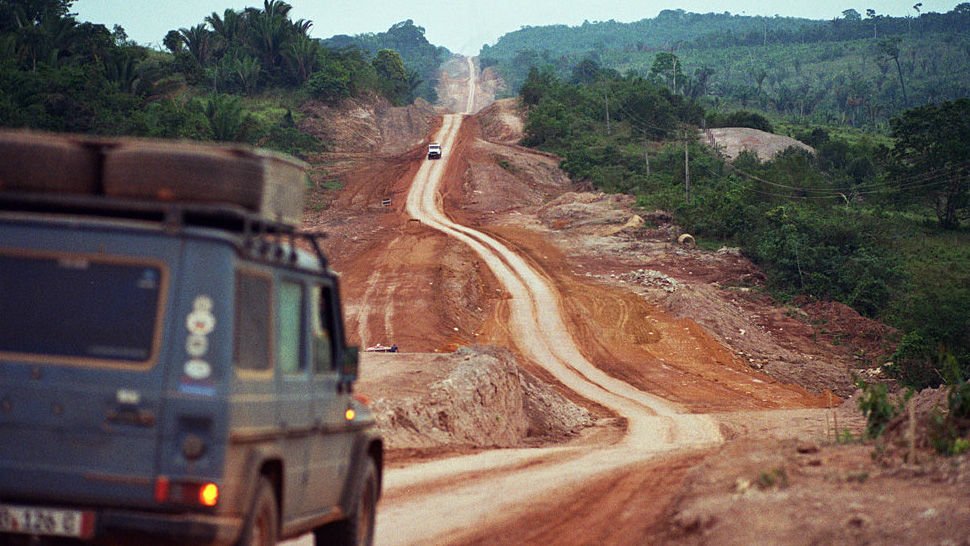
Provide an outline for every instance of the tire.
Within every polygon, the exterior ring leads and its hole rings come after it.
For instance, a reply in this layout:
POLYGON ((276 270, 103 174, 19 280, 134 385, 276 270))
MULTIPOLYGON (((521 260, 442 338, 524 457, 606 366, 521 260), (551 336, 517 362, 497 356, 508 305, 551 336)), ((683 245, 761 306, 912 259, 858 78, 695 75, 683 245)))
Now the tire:
POLYGON ((331 523, 314 530, 315 546, 372 546, 374 539, 374 533, 376 517, 376 506, 378 498, 378 491, 377 472, 373 460, 368 457, 353 507, 353 511, 348 519, 331 523))
POLYGON ((267 478, 262 477, 244 526, 242 535, 237 543, 237 546, 272 546, 277 543, 279 518, 278 511, 278 506, 272 484, 267 478))

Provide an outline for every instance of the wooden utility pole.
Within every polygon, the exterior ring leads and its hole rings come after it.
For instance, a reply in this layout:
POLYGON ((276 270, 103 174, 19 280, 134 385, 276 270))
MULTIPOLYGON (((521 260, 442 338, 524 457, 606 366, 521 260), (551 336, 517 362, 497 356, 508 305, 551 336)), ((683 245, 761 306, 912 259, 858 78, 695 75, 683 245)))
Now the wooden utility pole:
POLYGON ((645 158, 646 174, 649 177, 651 173, 650 169, 649 152, 648 144, 649 143, 645 142, 645 150, 644 154, 645 158))
POLYGON ((648 135, 646 130, 643 130, 644 138, 644 153, 646 169, 646 175, 650 176, 649 146, 649 140, 648 135))
POLYGON ((607 91, 604 88, 605 111, 607 131, 608 135, 611 135, 610 121, 609 108, 609 104, 607 91))
POLYGON ((691 204, 690 184, 689 161, 689 129, 685 128, 684 139, 685 148, 684 152, 685 156, 685 200, 687 204, 691 204))

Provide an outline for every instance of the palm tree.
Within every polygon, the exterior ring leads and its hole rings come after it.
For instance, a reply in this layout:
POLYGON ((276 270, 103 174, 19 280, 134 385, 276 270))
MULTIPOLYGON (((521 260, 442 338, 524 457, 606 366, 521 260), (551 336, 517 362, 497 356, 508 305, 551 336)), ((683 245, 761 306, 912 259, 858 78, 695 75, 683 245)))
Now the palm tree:
POLYGON ((899 48, 900 38, 886 38, 879 42, 878 47, 883 56, 893 60, 896 66, 903 97, 903 106, 905 107, 908 103, 908 99, 906 94, 906 90, 899 60, 899 56, 900 52, 899 48))
POLYGON ((240 58, 234 59, 233 63, 230 65, 234 75, 238 78, 240 83, 247 94, 251 94, 256 90, 261 72, 261 67, 259 61, 247 55, 240 58))
POLYGON ((292 23, 292 28, 297 34, 305 37, 309 37, 309 29, 313 26, 313 22, 308 20, 300 19, 292 23))
POLYGON ((221 38, 227 48, 233 46, 240 40, 240 36, 244 30, 244 20, 241 14, 231 9, 226 9, 222 17, 214 12, 204 20, 212 27, 215 34, 221 38))
POLYGON ((38 20, 22 17, 18 15, 16 19, 18 26, 16 34, 18 57, 29 66, 31 71, 36 71, 39 63, 55 65, 60 57, 70 55, 70 50, 77 38, 77 22, 72 18, 62 18, 54 16, 43 16, 38 20))
POLYGON ((264 13, 270 17, 274 17, 278 16, 283 18, 287 17, 289 12, 292 8, 291 5, 282 0, 264 0, 264 13))
POLYGON ((202 66, 206 66, 211 58, 212 54, 212 32, 207 29, 203 23, 190 28, 183 28, 179 30, 182 40, 192 55, 198 62, 202 66))
POLYGON ((298 34, 295 38, 291 40, 286 49, 286 59, 292 74, 301 84, 306 82, 315 69, 318 60, 319 44, 314 40, 302 34, 298 34))
POLYGON ((204 104, 204 113, 207 119, 214 140, 218 141, 237 142, 245 141, 248 132, 251 119, 250 115, 244 112, 241 101, 238 97, 227 95, 212 95, 204 104))
POLYGON ((279 15, 271 15, 265 12, 250 13, 248 28, 249 48, 259 59, 263 67, 270 75, 277 75, 283 66, 283 53, 291 36, 290 22, 284 17, 279 15))

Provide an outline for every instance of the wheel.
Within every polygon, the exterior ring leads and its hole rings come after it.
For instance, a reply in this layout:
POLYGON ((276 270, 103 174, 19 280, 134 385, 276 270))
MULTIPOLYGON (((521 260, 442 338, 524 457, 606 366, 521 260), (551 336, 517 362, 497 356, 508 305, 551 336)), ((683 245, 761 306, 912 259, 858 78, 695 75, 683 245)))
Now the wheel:
POLYGON ((368 457, 357 494, 356 502, 353 507, 353 512, 348 519, 328 524, 319 528, 314 531, 315 542, 316 546, 369 546, 373 544, 378 492, 377 472, 373 460, 368 457))
POLYGON ((260 482, 249 513, 246 520, 242 535, 237 543, 237 546, 272 546, 277 543, 278 523, 279 519, 278 508, 272 484, 267 478, 263 477, 260 482))

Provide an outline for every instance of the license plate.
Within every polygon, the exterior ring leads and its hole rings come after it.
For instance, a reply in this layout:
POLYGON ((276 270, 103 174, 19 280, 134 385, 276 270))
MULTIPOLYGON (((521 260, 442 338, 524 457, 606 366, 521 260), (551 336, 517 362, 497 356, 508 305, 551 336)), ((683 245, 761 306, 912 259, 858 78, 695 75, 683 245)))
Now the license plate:
POLYGON ((49 536, 59 536, 85 538, 91 536, 94 526, 94 516, 93 512, 35 507, 30 507, 0 504, 0 532, 16 533, 49 536))

